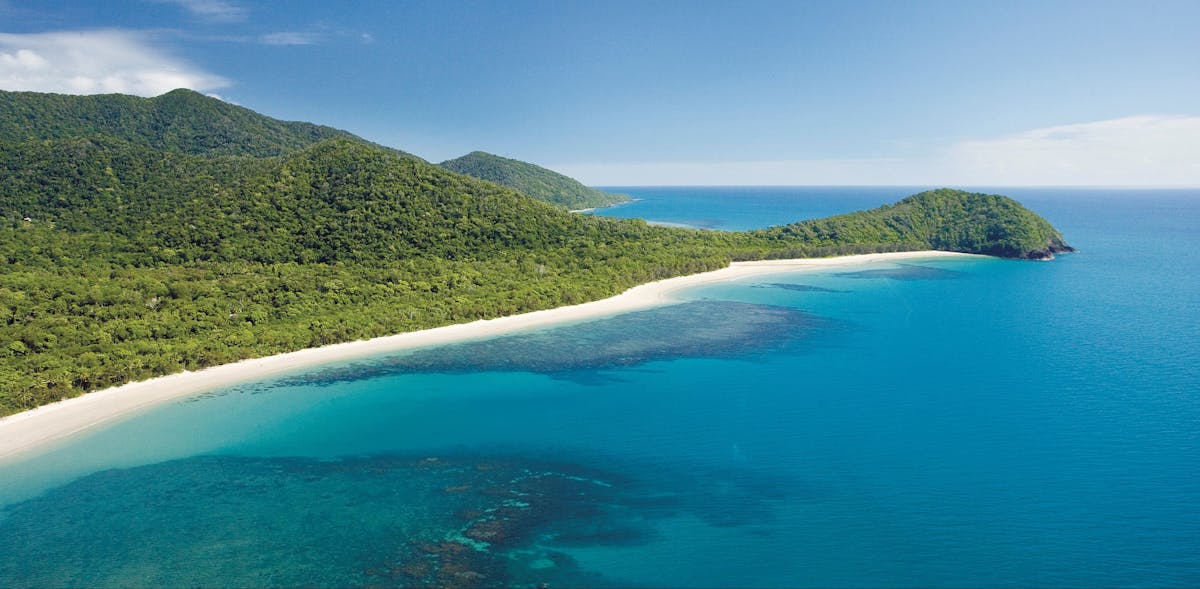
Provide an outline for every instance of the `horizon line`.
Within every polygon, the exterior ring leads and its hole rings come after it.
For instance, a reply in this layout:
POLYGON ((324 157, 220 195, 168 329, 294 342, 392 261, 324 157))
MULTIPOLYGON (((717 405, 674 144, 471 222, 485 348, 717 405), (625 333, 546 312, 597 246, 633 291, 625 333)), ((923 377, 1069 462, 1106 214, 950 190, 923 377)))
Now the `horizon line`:
POLYGON ((1067 189, 1131 189, 1154 190, 1200 190, 1200 185, 1138 185, 1128 184, 1100 185, 1068 184, 941 184, 934 183, 924 184, 739 184, 730 183, 700 184, 612 184, 605 183, 586 185, 593 188, 645 188, 668 187, 715 187, 748 188, 754 187, 769 188, 923 188, 927 187, 950 188, 958 187, 981 188, 1044 188, 1067 189))

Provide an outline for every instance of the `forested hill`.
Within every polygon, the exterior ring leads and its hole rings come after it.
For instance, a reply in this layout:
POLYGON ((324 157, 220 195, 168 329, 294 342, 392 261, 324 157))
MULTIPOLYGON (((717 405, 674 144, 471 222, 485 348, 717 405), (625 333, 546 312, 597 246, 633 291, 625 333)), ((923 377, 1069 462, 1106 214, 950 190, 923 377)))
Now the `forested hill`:
POLYGON ((455 172, 507 186, 535 198, 573 210, 607 206, 629 201, 628 195, 607 193, 588 187, 569 177, 530 163, 498 156, 480 151, 475 151, 459 158, 442 162, 439 166, 455 172))
MULTIPOLYGON (((76 134, 36 126, 22 136, 0 138, 0 414, 11 413, 95 389, 163 374, 310 347, 596 300, 644 282, 724 267, 732 260, 833 255, 932 248, 1019 257, 1042 257, 1066 248, 1056 230, 1009 198, 952 191, 923 192, 890 207, 753 232, 719 232, 649 226, 643 221, 577 215, 499 184, 468 177, 354 138, 334 137, 287 150, 278 136, 262 143, 285 153, 254 158, 252 149, 229 155, 159 143, 171 133, 141 138, 135 133, 76 134)), ((137 121, 145 102, 118 97, 105 119, 137 121)), ((71 101, 55 95, 26 95, 26 107, 46 113, 71 101)), ((230 129, 230 136, 253 139, 262 117, 249 113, 250 127, 230 129)), ((98 119, 90 123, 106 129, 125 127, 98 119)), ((91 115, 64 113, 64 121, 85 120, 91 115)), ((197 108, 210 108, 214 99, 202 98, 197 108)))
POLYGON ((241 107, 186 89, 178 89, 156 97, 148 98, 117 94, 81 96, 43 93, 0 91, 0 141, 19 142, 38 140, 78 138, 114 138, 162 151, 211 156, 228 155, 267 157, 291 152, 330 138, 342 138, 368 142, 345 131, 310 123, 280 121, 241 107))
MULTIPOLYGON (((912 195, 893 205, 821 219, 809 220, 788 225, 750 232, 752 236, 765 238, 778 243, 834 243, 839 242, 908 244, 915 248, 967 252, 1008 258, 1051 259, 1055 254, 1073 251, 1060 234, 1048 221, 1008 197, 946 189, 939 189, 912 195)), ((771 255, 787 254, 787 251, 776 250, 771 255)))
POLYGON ((544 251, 574 239, 609 238, 608 233, 644 225, 574 215, 501 186, 457 174, 371 146, 346 139, 334 139, 276 158, 202 157, 160 152, 114 140, 65 139, 36 142, 0 151, 0 197, 7 221, 20 227, 47 226, 64 233, 108 236, 114 241, 113 254, 133 265, 184 264, 203 262, 256 262, 260 263, 365 261, 387 263, 410 259, 469 260, 516 252, 544 251))

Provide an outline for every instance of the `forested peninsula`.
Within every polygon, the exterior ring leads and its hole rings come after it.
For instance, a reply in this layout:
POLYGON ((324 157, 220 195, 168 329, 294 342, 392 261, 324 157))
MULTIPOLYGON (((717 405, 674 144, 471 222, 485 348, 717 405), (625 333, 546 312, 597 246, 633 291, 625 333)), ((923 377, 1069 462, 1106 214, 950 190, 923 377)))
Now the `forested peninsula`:
POLYGON ((1052 225, 1009 198, 944 189, 922 193, 877 209, 750 232, 720 232, 651 226, 642 221, 580 215, 507 186, 467 176, 326 126, 279 121, 184 89, 158 97, 76 96, 0 91, 0 320, 0 416, 129 381, 287 351, 601 299, 648 281, 720 268, 732 261, 931 249, 1039 259, 1070 249, 1052 225))

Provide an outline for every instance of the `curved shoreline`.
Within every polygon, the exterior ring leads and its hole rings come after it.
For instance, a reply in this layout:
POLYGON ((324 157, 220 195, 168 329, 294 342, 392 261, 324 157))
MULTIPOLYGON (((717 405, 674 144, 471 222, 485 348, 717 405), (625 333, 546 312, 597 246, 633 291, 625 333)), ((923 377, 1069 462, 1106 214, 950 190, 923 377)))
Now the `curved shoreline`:
POLYGON ((168 375, 108 388, 0 418, 0 462, 166 402, 221 388, 268 378, 317 366, 384 353, 492 337, 522 330, 600 317, 674 303, 671 293, 698 285, 735 280, 753 276, 876 262, 941 257, 980 257, 969 254, 927 251, 868 254, 827 258, 736 262, 724 269, 641 284, 607 299, 544 310, 302 350, 168 375))

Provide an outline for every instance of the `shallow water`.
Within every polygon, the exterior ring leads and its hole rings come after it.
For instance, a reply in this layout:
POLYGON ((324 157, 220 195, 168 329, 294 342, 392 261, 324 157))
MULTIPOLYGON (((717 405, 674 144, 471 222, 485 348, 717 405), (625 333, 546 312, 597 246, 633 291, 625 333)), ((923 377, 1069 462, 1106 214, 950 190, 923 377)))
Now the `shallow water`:
MULTIPOLYGON (((0 584, 13 586, 316 585, 800 586, 1195 586, 1200 580, 1200 326, 1200 233, 1200 195, 1174 192, 1032 191, 1014 195, 1051 219, 1082 252, 1047 263, 973 259, 941 259, 775 275, 692 289, 685 304, 485 341, 381 357, 221 391, 161 407, 0 471, 0 584)), ((726 214, 709 199, 691 203, 683 190, 672 205, 695 219, 726 214)), ((821 200, 815 189, 773 189, 757 211, 796 199, 821 200)), ((818 205, 795 203, 776 214, 845 204, 834 194, 818 205)), ((860 199, 889 197, 871 188, 860 199)))

